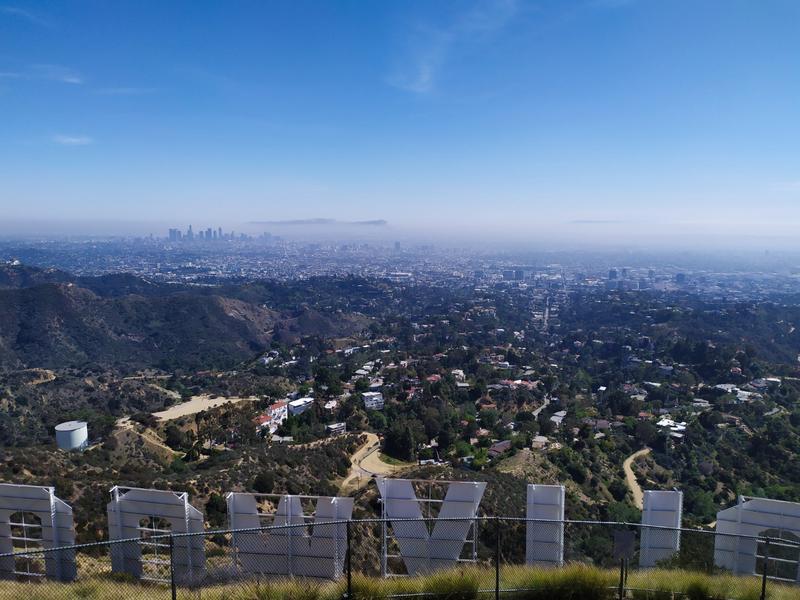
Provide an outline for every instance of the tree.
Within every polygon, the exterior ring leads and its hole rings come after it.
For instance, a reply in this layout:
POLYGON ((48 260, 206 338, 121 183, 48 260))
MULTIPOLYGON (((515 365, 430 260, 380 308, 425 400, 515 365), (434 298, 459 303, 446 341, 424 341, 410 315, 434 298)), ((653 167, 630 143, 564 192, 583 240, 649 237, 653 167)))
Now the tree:
POLYGON ((272 472, 265 471, 257 475, 254 479, 251 487, 255 492, 265 494, 271 493, 274 487, 275 480, 272 472))
POLYGON ((223 496, 216 493, 212 493, 205 505, 205 510, 207 519, 210 525, 217 528, 223 527, 225 524, 227 512, 227 505, 223 496))
POLYGON ((396 422, 390 426, 386 434, 384 445, 384 451, 390 456, 401 460, 412 461, 415 459, 415 440, 410 425, 404 420, 396 422))
POLYGON ((691 487, 685 493, 685 505, 688 512, 694 515, 703 521, 708 521, 712 519, 716 513, 716 507, 714 503, 712 494, 707 491, 700 491, 691 487))
POLYGON ((437 440, 438 446, 441 452, 445 452, 453 442, 454 438, 454 435, 452 431, 449 427, 444 427, 439 433, 437 440))
POLYGON ((653 443, 660 435, 658 428, 652 423, 648 421, 639 421, 635 427, 635 436, 643 445, 648 446, 652 445, 653 443))
POLYGON ((426 408, 423 420, 426 436, 430 439, 436 438, 439 434, 441 430, 441 415, 438 410, 431 408, 426 408))
POLYGON ((174 450, 178 450, 187 446, 187 439, 185 433, 178 427, 174 424, 170 423, 165 430, 165 444, 174 450))
POLYGON ((480 448, 475 452, 472 463, 472 468, 476 470, 481 470, 487 465, 489 461, 488 452, 486 448, 480 448))
POLYGON ((547 414, 544 411, 538 415, 538 420, 539 430, 542 435, 547 435, 553 432, 554 425, 547 414))
POLYGON ((624 500, 627 494, 627 486, 620 480, 615 479, 615 480, 611 482, 608 488, 614 499, 620 502, 624 500))
POLYGON ((370 411, 368 414, 370 427, 376 431, 381 432, 385 430, 388 425, 387 417, 382 413, 378 411, 370 411))
POLYGON ((492 429, 497 423, 499 417, 497 411, 492 409, 485 409, 481 410, 479 415, 481 424, 484 428, 488 429, 492 429))
POLYGON ((609 408, 613 414, 626 415, 631 415, 634 411, 634 403, 630 396, 619 390, 616 390, 607 396, 607 403, 609 408))

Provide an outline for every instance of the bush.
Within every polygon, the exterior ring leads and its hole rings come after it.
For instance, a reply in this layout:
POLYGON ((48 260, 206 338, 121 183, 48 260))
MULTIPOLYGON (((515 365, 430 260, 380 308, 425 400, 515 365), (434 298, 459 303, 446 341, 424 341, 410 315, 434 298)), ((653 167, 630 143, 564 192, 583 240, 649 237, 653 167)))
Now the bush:
POLYGON ((422 586, 424 591, 430 594, 426 597, 436 600, 477 600, 479 585, 478 579, 474 574, 460 570, 458 571, 445 571, 433 574, 425 578, 422 586))
POLYGON ((706 583, 699 580, 696 580, 689 583, 686 588, 685 593, 688 600, 711 600, 710 592, 706 583))
POLYGON ((557 569, 536 569, 521 567, 510 570, 505 579, 504 586, 520 590, 511 596, 515 600, 609 600, 615 596, 613 588, 616 581, 613 573, 582 565, 572 565, 557 569))
POLYGON ((388 592, 386 587, 381 579, 364 577, 359 575, 354 577, 352 582, 353 600, 385 600, 388 596, 388 592))
POLYGON ((274 487, 275 480, 273 472, 263 472, 255 477, 252 484, 252 488, 255 492, 265 494, 271 493, 274 487))

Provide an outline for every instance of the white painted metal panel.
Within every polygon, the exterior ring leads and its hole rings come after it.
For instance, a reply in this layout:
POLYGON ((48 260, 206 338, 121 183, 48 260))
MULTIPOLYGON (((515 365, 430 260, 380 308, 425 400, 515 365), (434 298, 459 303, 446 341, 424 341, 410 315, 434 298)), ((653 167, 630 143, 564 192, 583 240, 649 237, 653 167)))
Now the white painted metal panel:
MULTIPOLYGON (((109 536, 110 540, 139 539, 141 533, 139 527, 142 519, 163 519, 169 522, 172 534, 201 533, 205 530, 203 514, 189 503, 187 494, 170 491, 134 488, 114 487, 111 491, 112 498, 107 507, 109 527, 109 536)), ((199 581, 204 575, 205 563, 204 538, 200 535, 174 537, 172 562, 177 580, 183 583, 199 581)), ((112 571, 131 574, 139 579, 144 575, 141 544, 132 542, 112 545, 112 571)))
POLYGON ((239 568, 246 573, 303 576, 315 578, 336 579, 342 576, 347 546, 346 521, 352 517, 354 498, 325 497, 305 498, 317 501, 314 515, 304 515, 300 496, 281 496, 272 519, 272 526, 307 524, 311 529, 310 533, 306 527, 298 527, 250 532, 236 531, 242 529, 262 527, 256 494, 231 493, 227 496, 229 519, 229 526, 234 530, 233 539, 239 568))
POLYGON ((526 528, 526 563, 530 565, 553 566, 559 566, 563 564, 564 545, 564 524, 565 490, 563 485, 552 485, 528 484, 527 491, 526 514, 528 519, 539 519, 561 521, 557 523, 528 522, 526 528))
MULTIPOLYGON (((33 513, 41 522, 41 548, 45 549, 74 545, 75 537, 71 507, 55 496, 54 488, 50 487, 10 484, 0 484, 0 553, 15 552, 11 537, 11 518, 20 513, 33 513)), ((48 578, 62 581, 73 581, 77 574, 74 549, 44 553, 45 573, 48 578)), ((0 560, 0 577, 5 579, 14 578, 15 564, 15 557, 5 557, 0 560)))
MULTIPOLYGON (((679 491, 645 491, 642 515, 642 525, 650 525, 661 527, 681 528, 682 519, 682 508, 683 494, 679 491)), ((640 559, 639 563, 641 568, 655 567, 658 562, 668 559, 680 550, 680 531, 642 528, 641 532, 640 553, 640 559)))
MULTIPOLYGON (((409 575, 456 566, 470 531, 473 526, 486 485, 482 482, 450 482, 431 533, 428 524, 422 520, 406 521, 402 519, 423 519, 422 509, 413 487, 413 482, 409 480, 380 478, 378 482, 384 508, 384 517, 391 520, 393 535, 409 575), (451 522, 445 519, 459 519, 451 522)), ((384 540, 384 555, 386 555, 386 540, 384 540)))
MULTIPOLYGON (((719 512, 717 516, 716 532, 745 536, 765 536, 768 529, 800 536, 800 503, 795 503, 762 498, 740 498, 739 503, 735 506, 719 512)), ((715 564, 739 574, 756 574, 758 541, 754 539, 717 535, 715 539, 715 564)), ((800 583, 800 568, 794 578, 800 583)))

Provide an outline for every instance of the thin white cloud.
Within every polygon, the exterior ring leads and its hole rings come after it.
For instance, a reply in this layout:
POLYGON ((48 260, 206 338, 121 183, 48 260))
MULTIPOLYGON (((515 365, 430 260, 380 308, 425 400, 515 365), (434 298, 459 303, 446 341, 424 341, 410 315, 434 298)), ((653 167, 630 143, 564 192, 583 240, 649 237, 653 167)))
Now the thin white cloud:
POLYGON ((474 5, 470 10, 459 15, 445 27, 439 28, 424 26, 418 28, 409 43, 409 48, 404 57, 403 62, 387 80, 390 85, 417 94, 427 94, 434 91, 440 72, 458 45, 479 41, 497 32, 506 26, 518 12, 517 0, 482 0, 474 5))
POLYGON ((35 81, 37 80, 50 81, 72 85, 80 85, 84 83, 83 77, 76 71, 68 67, 52 64, 37 64, 28 66, 22 71, 0 71, 0 81, 18 80, 21 81, 35 81))
POLYGON ((95 94, 115 96, 135 96, 151 94, 155 92, 156 88, 136 87, 110 87, 106 88, 102 88, 95 90, 95 94))
POLYGON ((53 64, 37 64, 31 66, 32 77, 43 79, 74 85, 84 84, 84 80, 82 76, 73 69, 59 65, 53 64))
POLYGON ((60 135, 54 135, 52 139, 54 143, 64 146, 84 146, 92 144, 93 140, 91 137, 83 135, 60 135))
POLYGON ((48 19, 37 13, 14 6, 4 5, 0 7, 0 13, 25 20, 33 24, 44 27, 52 27, 52 23, 48 19))

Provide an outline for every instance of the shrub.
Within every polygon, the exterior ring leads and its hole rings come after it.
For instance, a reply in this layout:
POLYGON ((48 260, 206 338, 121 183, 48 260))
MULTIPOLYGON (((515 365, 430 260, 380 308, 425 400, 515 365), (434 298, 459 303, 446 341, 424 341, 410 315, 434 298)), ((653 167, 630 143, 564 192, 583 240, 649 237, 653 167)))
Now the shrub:
POLYGON ((711 595, 706 583, 700 580, 693 580, 686 586, 685 593, 688 600, 711 600, 711 595))
POLYGON ((572 565, 557 569, 541 569, 526 567, 521 567, 511 570, 506 577, 505 586, 520 590, 512 596, 515 600, 606 600, 614 597, 614 592, 612 588, 616 583, 614 575, 611 571, 604 571, 584 565, 572 565))
POLYGON ((457 570, 435 573, 424 578, 422 585, 424 591, 430 593, 426 597, 435 600, 476 600, 478 596, 479 583, 476 575, 469 572, 457 570))
POLYGON ((275 480, 274 474, 270 472, 265 471, 256 476, 252 483, 252 488, 255 492, 267 494, 273 491, 275 480))
POLYGON ((353 577, 352 586, 353 596, 354 600, 384 600, 388 597, 388 592, 382 580, 375 578, 370 578, 359 575, 353 577))

